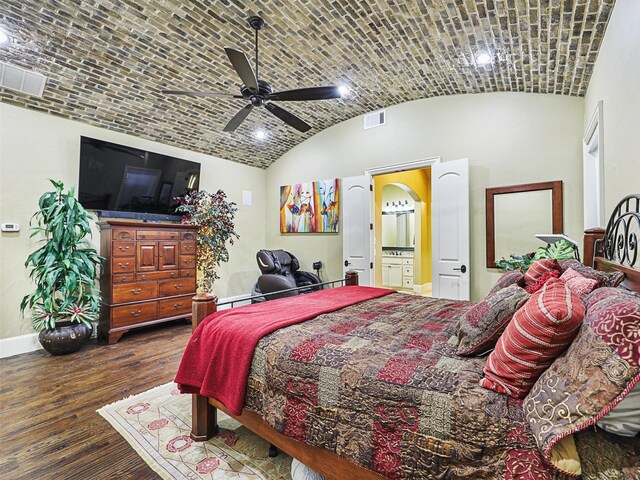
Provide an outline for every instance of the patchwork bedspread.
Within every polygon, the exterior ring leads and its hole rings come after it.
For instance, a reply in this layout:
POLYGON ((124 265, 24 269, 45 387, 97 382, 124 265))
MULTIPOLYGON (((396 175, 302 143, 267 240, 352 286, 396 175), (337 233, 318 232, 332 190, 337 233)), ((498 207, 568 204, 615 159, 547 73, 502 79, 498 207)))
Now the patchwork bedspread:
POLYGON ((522 401, 479 387, 486 358, 462 358, 455 355, 457 343, 456 328, 458 318, 473 304, 465 302, 426 298, 394 293, 279 330, 262 338, 254 353, 244 407, 256 411, 276 430, 298 440, 328 449, 389 478, 543 479, 556 477, 542 459, 523 414, 522 401))

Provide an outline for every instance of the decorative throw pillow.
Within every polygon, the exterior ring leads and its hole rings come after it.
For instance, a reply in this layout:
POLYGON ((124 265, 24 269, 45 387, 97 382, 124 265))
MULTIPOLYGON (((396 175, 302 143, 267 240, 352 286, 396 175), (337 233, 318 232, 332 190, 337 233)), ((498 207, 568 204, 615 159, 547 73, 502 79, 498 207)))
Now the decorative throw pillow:
POLYGON ((640 381, 640 295, 627 293, 620 289, 610 289, 606 298, 601 296, 603 288, 592 293, 586 301, 587 307, 584 322, 577 336, 567 350, 546 370, 533 387, 523 403, 524 412, 538 446, 547 461, 562 469, 553 459, 556 448, 562 439, 569 439, 572 434, 588 428, 617 406, 640 381), (600 300, 591 304, 590 300, 599 296, 600 300))
POLYGON ((609 287, 617 287, 624 279, 624 273, 619 271, 615 272, 605 272, 596 270, 583 264, 577 260, 573 259, 569 259, 567 260, 561 260, 559 263, 561 270, 563 273, 570 268, 572 268, 586 278, 590 278, 598 281, 600 287, 604 286, 609 287))
POLYGON ((598 287, 599 284, 597 280, 586 278, 572 268, 568 268, 559 278, 564 281, 571 291, 576 294, 579 298, 583 299, 591 292, 598 287))
POLYGON ((560 276, 560 272, 556 270, 547 270, 533 283, 525 287, 526 293, 532 294, 536 292, 541 289, 548 280, 552 278, 557 278, 560 276))
POLYGON ((525 303, 523 308, 519 309, 496 344, 495 350, 490 354, 484 368, 484 378, 480 381, 483 387, 518 398, 524 398, 537 379, 574 338, 584 317, 584 307, 582 302, 560 279, 551 279, 525 303))
POLYGON ((502 289, 514 284, 524 288, 524 276, 520 270, 506 271, 498 280, 485 297, 486 298, 491 295, 502 289))
POLYGON ((459 334, 460 342, 457 349, 457 354, 464 356, 478 355, 487 351, 493 347, 515 313, 527 300, 530 296, 524 289, 515 284, 502 289, 491 295, 487 295, 482 301, 476 304, 461 317, 459 334))
POLYGON ((561 274, 561 268, 556 259, 544 259, 533 262, 527 271, 524 276, 525 283, 527 286, 535 283, 546 272, 553 270, 557 271, 561 274))

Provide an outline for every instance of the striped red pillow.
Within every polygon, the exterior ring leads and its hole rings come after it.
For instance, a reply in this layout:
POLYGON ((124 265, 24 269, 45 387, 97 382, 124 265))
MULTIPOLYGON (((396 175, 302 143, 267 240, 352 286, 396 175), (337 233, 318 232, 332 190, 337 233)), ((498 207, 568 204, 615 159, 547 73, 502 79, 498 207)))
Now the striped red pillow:
POLYGON ((583 319, 585 311, 582 301, 559 279, 551 279, 518 310, 498 341, 494 350, 489 356, 484 368, 484 378, 480 381, 483 387, 518 398, 525 397, 537 379, 563 350, 569 345, 578 331, 583 319))
POLYGON ((560 265, 556 259, 542 259, 534 262, 525 273, 524 278, 526 286, 532 285, 547 272, 553 271, 557 271, 559 274, 562 273, 560 265))

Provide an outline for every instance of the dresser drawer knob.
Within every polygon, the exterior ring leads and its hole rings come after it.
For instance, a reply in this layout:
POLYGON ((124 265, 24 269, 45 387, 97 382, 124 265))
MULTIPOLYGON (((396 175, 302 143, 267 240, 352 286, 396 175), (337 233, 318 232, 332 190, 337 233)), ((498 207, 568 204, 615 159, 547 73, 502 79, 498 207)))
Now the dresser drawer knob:
POLYGON ((179 289, 183 287, 183 284, 181 283, 179 284, 174 284, 174 288, 179 289))
POLYGON ((185 263, 189 265, 189 264, 193 263, 193 260, 185 260, 185 263))
POLYGON ((137 288, 139 289, 131 289, 131 293, 135 295, 140 294, 142 292, 142 288, 137 288))
POLYGON ((130 312, 133 317, 137 317, 141 315, 142 311, 140 310, 136 310, 138 311, 132 311, 130 312))
POLYGON ((142 280, 145 280, 147 278, 146 275, 143 274, 141 277, 142 280))
POLYGON ((192 246, 191 245, 187 245, 186 247, 185 245, 185 250, 191 250, 192 248, 192 246))
POLYGON ((175 275, 174 271, 173 273, 172 271, 170 274, 170 277, 174 277, 175 275))
POLYGON ((181 303, 175 303, 177 304, 173 304, 173 307, 177 309, 178 308, 182 307, 184 305, 181 303))
POLYGON ((118 235, 118 238, 121 239, 130 239, 130 237, 128 233, 122 233, 118 235))
POLYGON ((118 264, 119 267, 124 268, 128 267, 129 266, 129 262, 124 263, 124 264, 120 262, 118 264))
POLYGON ((130 247, 128 246, 124 247, 120 246, 118 247, 120 251, 125 251, 129 250, 130 247))

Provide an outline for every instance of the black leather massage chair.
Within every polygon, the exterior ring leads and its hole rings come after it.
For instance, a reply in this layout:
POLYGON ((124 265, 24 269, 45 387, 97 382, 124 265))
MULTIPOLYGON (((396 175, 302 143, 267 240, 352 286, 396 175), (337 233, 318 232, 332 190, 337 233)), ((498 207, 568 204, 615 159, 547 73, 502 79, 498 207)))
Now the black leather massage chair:
POLYGON ((258 252, 256 256, 259 267, 262 273, 257 282, 254 288, 253 295, 276 292, 298 287, 309 287, 296 292, 284 292, 284 293, 256 299, 252 302, 257 302, 296 295, 299 293, 307 293, 320 289, 319 283, 321 282, 318 276, 312 273, 303 271, 299 271, 300 266, 297 258, 292 254, 283 250, 267 250, 263 249, 258 252))

